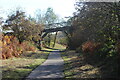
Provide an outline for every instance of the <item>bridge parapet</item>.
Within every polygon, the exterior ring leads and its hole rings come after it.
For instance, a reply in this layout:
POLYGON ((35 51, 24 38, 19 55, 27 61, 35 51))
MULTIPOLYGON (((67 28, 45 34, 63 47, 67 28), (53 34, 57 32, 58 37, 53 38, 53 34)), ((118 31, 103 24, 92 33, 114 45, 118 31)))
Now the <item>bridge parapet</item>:
POLYGON ((72 27, 70 26, 65 26, 63 27, 59 27, 55 28, 45 29, 41 32, 44 33, 41 37, 44 38, 48 33, 61 31, 66 31, 70 29, 72 27))

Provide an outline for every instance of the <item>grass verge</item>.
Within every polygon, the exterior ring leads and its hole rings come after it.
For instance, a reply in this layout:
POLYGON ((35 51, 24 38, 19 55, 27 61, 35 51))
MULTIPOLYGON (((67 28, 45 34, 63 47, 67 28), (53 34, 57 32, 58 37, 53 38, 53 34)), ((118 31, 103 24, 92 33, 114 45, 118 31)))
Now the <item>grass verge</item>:
POLYGON ((38 51, 34 52, 27 52, 23 54, 18 58, 14 58, 3 60, 2 61, 2 65, 0 65, 0 66, 2 69, 2 78, 5 79, 5 78, 10 79, 21 80, 21 78, 24 78, 28 76, 31 71, 41 64, 47 59, 49 52, 45 52, 38 51))
POLYGON ((65 51, 67 52, 63 52, 62 55, 63 58, 65 63, 64 66, 64 70, 65 78, 99 78, 101 80, 107 79, 111 79, 115 80, 120 79, 119 74, 119 66, 118 59, 116 58, 108 58, 101 60, 99 60, 99 57, 97 60, 97 56, 95 60, 93 57, 88 57, 87 59, 83 57, 84 56, 80 53, 76 53, 75 51, 65 51))
POLYGON ((98 78, 100 73, 99 70, 99 68, 93 66, 85 62, 83 56, 79 54, 81 53, 75 53, 75 51, 67 51, 62 53, 62 57, 64 60, 64 70, 65 78, 98 78))

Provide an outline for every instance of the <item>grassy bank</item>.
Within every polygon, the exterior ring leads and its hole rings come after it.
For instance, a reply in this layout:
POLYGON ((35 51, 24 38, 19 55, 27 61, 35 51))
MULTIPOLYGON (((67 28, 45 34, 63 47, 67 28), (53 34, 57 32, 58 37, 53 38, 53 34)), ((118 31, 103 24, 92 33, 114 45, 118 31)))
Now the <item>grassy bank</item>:
POLYGON ((65 78, 99 78, 101 79, 99 80, 108 78, 112 79, 110 78, 114 79, 119 78, 119 74, 118 72, 119 68, 118 64, 119 64, 116 59, 106 59, 97 61, 91 57, 89 59, 83 58, 85 57, 81 54, 83 53, 77 53, 74 51, 65 51, 67 52, 63 52, 62 55, 63 58, 65 63, 64 66, 64 70, 65 78))
POLYGON ((75 51, 66 51, 68 52, 64 52, 63 51, 62 56, 65 62, 64 66, 64 70, 65 78, 95 78, 99 77, 99 75, 100 73, 98 68, 86 63, 84 60, 82 55, 79 54, 81 53, 75 53, 75 51))
POLYGON ((29 75, 30 72, 45 61, 48 56, 49 52, 44 52, 39 51, 35 52, 27 52, 22 55, 18 58, 14 58, 3 60, 2 61, 2 65, 0 65, 0 66, 2 69, 2 78, 7 78, 19 80, 22 78, 24 78, 29 75))

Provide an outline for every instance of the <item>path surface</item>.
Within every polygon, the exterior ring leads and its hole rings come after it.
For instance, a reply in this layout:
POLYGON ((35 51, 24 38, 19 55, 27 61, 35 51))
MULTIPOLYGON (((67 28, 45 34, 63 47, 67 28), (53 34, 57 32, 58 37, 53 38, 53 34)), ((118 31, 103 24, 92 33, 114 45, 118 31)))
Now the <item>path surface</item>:
POLYGON ((51 52, 48 57, 48 58, 43 64, 39 66, 34 70, 33 70, 27 78, 30 79, 46 78, 63 78, 64 77, 63 70, 63 66, 64 62, 63 59, 62 59, 60 54, 59 51, 53 51, 55 52, 51 52))

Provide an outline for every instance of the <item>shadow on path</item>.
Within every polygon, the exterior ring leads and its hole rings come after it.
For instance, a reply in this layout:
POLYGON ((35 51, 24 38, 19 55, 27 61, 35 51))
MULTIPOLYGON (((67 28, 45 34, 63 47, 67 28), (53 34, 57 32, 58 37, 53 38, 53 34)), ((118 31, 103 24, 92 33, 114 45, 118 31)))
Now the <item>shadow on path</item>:
POLYGON ((46 47, 47 49, 58 50, 60 50, 55 48, 46 47))
POLYGON ((54 51, 46 50, 41 50, 39 51, 48 52, 65 52, 66 50, 59 51, 59 50, 54 51))
POLYGON ((39 51, 48 52, 65 52, 67 50, 65 49, 58 49, 46 47, 47 49, 51 49, 49 50, 42 49, 39 51))

